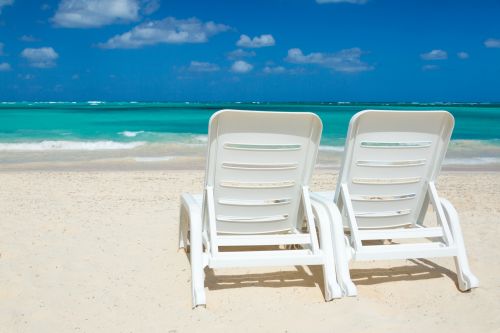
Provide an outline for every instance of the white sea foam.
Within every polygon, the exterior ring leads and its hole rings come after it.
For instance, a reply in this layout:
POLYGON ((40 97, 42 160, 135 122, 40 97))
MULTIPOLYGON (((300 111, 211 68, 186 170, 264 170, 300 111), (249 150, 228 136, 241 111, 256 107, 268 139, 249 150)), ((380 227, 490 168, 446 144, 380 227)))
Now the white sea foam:
POLYGON ((139 134, 144 133, 144 131, 125 131, 117 133, 120 134, 126 137, 135 137, 139 134))
POLYGON ((159 162, 171 160, 175 158, 175 156, 164 156, 160 157, 135 157, 134 160, 138 162, 159 162))
POLYGON ((496 164, 500 164, 500 158, 492 157, 472 157, 468 158, 448 158, 444 160, 443 164, 446 165, 483 165, 496 164))
POLYGON ((315 166, 316 168, 323 169, 339 168, 340 167, 340 163, 317 163, 315 166))
POLYGON ((319 148, 320 151, 329 151, 338 152, 342 152, 344 151, 344 147, 342 146, 325 146, 321 145, 319 148))
POLYGON ((198 135, 194 137, 194 141, 195 140, 199 142, 206 143, 208 142, 208 136, 204 135, 198 135))
POLYGON ((59 151, 66 150, 71 150, 76 151, 80 150, 85 151, 108 150, 117 150, 132 149, 144 145, 146 142, 126 142, 128 143, 111 141, 66 141, 62 140, 60 141, 45 141, 37 142, 15 143, 0 143, 0 151, 51 151, 55 150, 59 151))

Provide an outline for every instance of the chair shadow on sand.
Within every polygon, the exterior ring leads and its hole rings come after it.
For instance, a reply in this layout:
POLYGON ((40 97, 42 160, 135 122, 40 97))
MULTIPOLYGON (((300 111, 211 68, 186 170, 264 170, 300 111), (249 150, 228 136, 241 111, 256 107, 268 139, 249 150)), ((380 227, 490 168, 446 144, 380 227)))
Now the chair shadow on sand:
MULTIPOLYGON (((388 282, 424 280, 439 278, 446 276, 452 280, 457 288, 459 290, 456 273, 427 259, 422 258, 418 259, 407 259, 407 261, 415 265, 408 265, 394 266, 386 268, 370 268, 362 269, 358 268, 354 269, 350 269, 350 275, 353 282, 357 285, 371 285, 380 284, 388 282)), ((398 243, 391 240, 386 241, 380 240, 373 240, 365 242, 368 244, 374 245, 391 244, 397 245, 398 243)), ((404 260, 398 260, 393 263, 401 262, 404 260)))
MULTIPOLYGON (((292 287, 309 287, 319 288, 324 295, 323 273, 321 266, 307 266, 309 271, 302 266, 293 266, 293 269, 262 273, 225 274, 223 269, 219 270, 220 274, 217 274, 213 269, 206 267, 204 271, 206 276, 205 285, 209 290, 218 290, 251 287, 281 288, 292 287)), ((350 269, 351 278, 356 285, 373 285, 401 281, 414 281, 441 278, 446 276, 453 281, 458 289, 456 273, 427 259, 409 259, 408 261, 414 265, 405 265, 383 268, 350 269)))
POLYGON ((390 282, 405 281, 413 281, 440 278, 446 276, 454 282, 458 289, 458 286, 456 273, 427 259, 409 259, 408 261, 415 265, 405 265, 386 268, 384 268, 351 269, 350 272, 353 282, 357 285, 372 285, 390 282))
MULTIPOLYGON (((272 272, 261 273, 225 274, 223 268, 217 271, 221 273, 216 275, 215 270, 207 267, 204 269, 205 275, 205 286, 210 290, 218 290, 251 287, 286 288, 287 287, 313 287, 320 288, 324 296, 324 292, 323 274, 321 266, 308 266, 309 272, 302 266, 290 266, 290 268, 285 267, 281 270, 272 272), (294 271, 292 267, 296 268, 294 271)), ((267 246, 260 249, 267 250, 277 249, 276 247, 267 246)), ((189 253, 185 252, 189 261, 190 261, 189 253)), ((240 247, 240 249, 245 249, 245 247, 240 247)))

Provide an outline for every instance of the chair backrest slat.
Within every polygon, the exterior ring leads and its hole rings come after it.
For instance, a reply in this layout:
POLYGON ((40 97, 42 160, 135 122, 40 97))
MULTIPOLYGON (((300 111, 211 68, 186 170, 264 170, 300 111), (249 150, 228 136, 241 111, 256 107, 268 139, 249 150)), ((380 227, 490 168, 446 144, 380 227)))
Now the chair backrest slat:
POLYGON ((359 228, 384 228, 415 224, 423 207, 428 182, 436 180, 448 146, 454 123, 453 117, 447 111, 396 111, 366 110, 355 115, 351 120, 345 146, 345 155, 340 174, 335 200, 338 200, 341 183, 346 184, 352 198, 352 203, 357 222, 359 228))
POLYGON ((309 183, 315 163, 322 130, 322 125, 319 117, 311 113, 267 112, 231 110, 221 110, 210 119, 208 144, 209 148, 207 160, 206 185, 213 187, 217 233, 242 234, 257 234, 283 232, 292 230, 302 223, 300 212, 301 187, 309 183))

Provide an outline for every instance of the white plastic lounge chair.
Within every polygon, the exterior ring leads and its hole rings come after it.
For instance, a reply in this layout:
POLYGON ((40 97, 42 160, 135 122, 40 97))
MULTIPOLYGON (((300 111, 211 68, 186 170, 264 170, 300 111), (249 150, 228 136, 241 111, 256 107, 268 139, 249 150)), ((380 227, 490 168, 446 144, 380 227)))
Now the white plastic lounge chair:
POLYGON ((326 301, 342 296, 342 292, 336 280, 330 228, 328 216, 315 223, 309 196, 308 184, 313 171, 322 130, 321 119, 312 113, 262 112, 253 111, 222 110, 213 115, 209 124, 207 163, 203 195, 182 194, 181 201, 179 240, 179 248, 190 247, 190 255, 192 278, 192 307, 206 304, 204 288, 204 270, 206 266, 213 268, 261 266, 323 265, 326 301), (289 249, 256 251, 256 246, 273 246, 287 246, 289 249), (228 251, 222 247, 244 246, 251 250, 228 251), (292 245, 301 245, 301 249, 290 249, 292 245), (304 222, 308 229, 303 230, 304 222))
POLYGON ((315 208, 328 211, 332 224, 334 249, 338 278, 345 295, 354 296, 356 289, 349 276, 348 259, 361 260, 427 258, 453 256, 456 264, 459 288, 464 291, 478 286, 478 279, 470 272, 457 212, 450 202, 438 196, 435 185, 447 148, 454 124, 453 116, 445 111, 382 111, 367 110, 358 113, 351 119, 345 145, 344 159, 340 172, 336 192, 313 193, 311 197, 315 208), (430 202, 433 206, 437 219, 437 227, 423 227, 423 221, 430 202), (364 241, 413 239, 422 238, 421 242, 380 245, 366 245, 364 241), (344 230, 348 232, 348 237, 344 238, 344 230))

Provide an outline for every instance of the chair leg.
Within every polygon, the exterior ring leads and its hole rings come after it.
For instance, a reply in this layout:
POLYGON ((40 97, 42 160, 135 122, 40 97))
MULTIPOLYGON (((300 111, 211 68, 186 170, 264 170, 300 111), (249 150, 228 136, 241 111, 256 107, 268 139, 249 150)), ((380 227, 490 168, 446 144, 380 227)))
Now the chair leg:
POLYGON ((192 307, 194 308, 200 305, 206 305, 206 301, 204 287, 205 274, 204 273, 203 253, 202 236, 202 225, 201 216, 193 216, 191 215, 189 219, 190 239, 190 251, 191 271, 192 279, 191 277, 192 291, 192 307))
POLYGON ((186 249, 187 251, 188 243, 188 238, 187 240, 188 232, 188 220, 186 210, 186 208, 181 203, 179 218, 179 231, 178 235, 179 241, 178 248, 181 249, 186 249))
POLYGON ((324 262, 326 263, 323 266, 323 270, 325 290, 325 301, 330 301, 334 299, 342 297, 342 290, 336 281, 336 276, 334 272, 334 266, 333 259, 331 263, 324 262))
POLYGON ((335 263, 337 270, 337 279, 342 287, 345 296, 356 296, 358 292, 356 287, 352 281, 349 271, 349 263, 350 253, 349 255, 350 246, 348 242, 346 245, 346 240, 344 234, 344 226, 342 223, 342 217, 337 207, 331 202, 319 202, 328 209, 329 216, 332 242, 334 247, 335 263))
POLYGON ((477 277, 471 272, 467 262, 467 258, 463 255, 458 256, 454 257, 457 271, 457 275, 459 287, 460 291, 467 291, 471 289, 479 287, 479 281, 477 277))
POLYGON ((320 238, 320 248, 326 258, 323 265, 323 271, 325 291, 325 300, 330 301, 336 298, 342 298, 342 290, 337 281, 335 263, 333 252, 332 242, 330 236, 331 235, 330 226, 328 222, 328 217, 324 212, 319 216, 316 220, 320 238))
POLYGON ((343 291, 344 296, 357 296, 357 289, 350 277, 349 268, 349 261, 348 248, 345 241, 342 218, 338 209, 332 202, 323 199, 317 196, 313 196, 313 206, 317 214, 326 214, 327 221, 330 221, 330 228, 331 236, 330 241, 333 245, 333 250, 336 269, 337 279, 343 291))
POLYGON ((459 289, 465 291, 478 287, 479 281, 475 275, 471 272, 467 257, 463 238, 460 226, 458 214, 452 204, 447 199, 441 199, 441 203, 446 216, 447 221, 449 222, 450 228, 457 251, 457 256, 454 257, 457 273, 459 289))
POLYGON ((180 220, 179 231, 179 247, 184 247, 188 245, 190 249, 191 277, 192 299, 192 307, 195 308, 201 305, 206 305, 204 286, 205 275, 204 272, 204 260, 202 234, 202 229, 201 210, 192 199, 189 195, 181 195, 181 202, 180 220), (189 232, 189 242, 187 238, 189 232))
POLYGON ((332 230, 332 238, 334 246, 334 249, 337 271, 338 278, 342 286, 345 296, 357 296, 357 289, 355 285, 352 281, 350 276, 349 267, 349 255, 350 245, 346 243, 342 222, 342 220, 339 213, 338 218, 332 220, 333 222, 331 226, 332 230))

